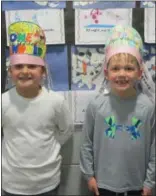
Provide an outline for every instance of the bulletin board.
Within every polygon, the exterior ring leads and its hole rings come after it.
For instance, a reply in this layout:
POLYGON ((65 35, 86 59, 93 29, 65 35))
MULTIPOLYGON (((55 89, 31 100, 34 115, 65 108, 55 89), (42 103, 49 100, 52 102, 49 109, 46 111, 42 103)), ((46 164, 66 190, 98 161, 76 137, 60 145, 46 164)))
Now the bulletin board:
MULTIPOLYGON (((96 13, 103 14, 103 10, 98 12, 96 11, 100 9, 98 4, 95 4, 93 8, 91 3, 75 4, 71 1, 67 1, 59 5, 57 4, 53 4, 36 5, 33 10, 39 10, 43 13, 45 9, 63 9, 63 20, 64 37, 63 41, 58 40, 58 44, 49 39, 50 40, 47 47, 47 55, 46 59, 50 66, 50 73, 53 80, 53 85, 51 89, 65 95, 69 102, 75 125, 76 124, 83 124, 84 118, 85 109, 90 97, 94 92, 98 91, 103 83, 103 75, 102 73, 104 57, 104 44, 98 44, 98 41, 92 44, 88 44, 83 42, 78 42, 76 36, 76 28, 75 26, 77 22, 75 16, 83 12, 84 12, 87 18, 88 11, 83 11, 86 9, 91 9, 96 13), (85 63, 90 65, 87 74, 87 78, 81 75, 79 67, 83 66, 83 71, 85 71, 84 67, 86 66, 85 63), (38 7, 42 6, 43 10, 38 7)), ((128 10, 123 12, 123 16, 127 13, 129 14, 129 18, 127 18, 127 23, 132 25, 140 34, 144 42, 145 41, 145 22, 145 8, 150 9, 155 6, 154 2, 150 2, 150 4, 145 2, 135 1, 125 3, 124 1, 122 5, 119 5, 119 1, 115 6, 114 2, 105 3, 105 7, 108 6, 107 10, 108 9, 118 9, 122 7, 122 9, 126 9, 128 10)), ((6 11, 10 11, 7 4, 4 6, 2 1, 2 34, 4 39, 2 39, 2 92, 7 91, 6 84, 7 79, 6 68, 7 60, 9 55, 7 46, 6 27, 7 26, 6 19, 6 11)), ((144 43, 146 51, 145 60, 150 71, 154 79, 155 75, 155 63, 156 47, 154 43, 144 43)), ((8 84, 9 89, 11 85, 8 84)), ((116 11, 116 12, 118 16, 118 12, 116 11)), ((39 24, 41 21, 38 21, 39 24)), ((120 20, 122 21, 122 17, 120 20)))

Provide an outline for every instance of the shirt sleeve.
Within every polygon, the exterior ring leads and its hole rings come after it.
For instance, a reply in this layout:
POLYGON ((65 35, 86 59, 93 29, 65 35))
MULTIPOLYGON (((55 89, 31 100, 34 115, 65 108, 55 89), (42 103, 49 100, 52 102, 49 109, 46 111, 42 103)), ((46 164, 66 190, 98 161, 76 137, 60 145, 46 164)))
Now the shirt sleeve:
POLYGON ((155 162, 156 164, 155 159, 156 161, 155 156, 156 156, 155 153, 155 134, 156 130, 155 121, 155 112, 154 112, 151 119, 151 125, 152 129, 151 130, 151 137, 150 152, 149 160, 147 169, 146 174, 146 178, 144 182, 144 187, 146 187, 152 189, 155 187, 155 162))
POLYGON ((56 137, 59 143, 62 145, 72 136, 74 129, 74 127, 71 113, 67 104, 66 100, 63 100, 61 103, 59 108, 57 108, 56 115, 56 120, 58 128, 59 131, 57 132, 56 137))
POLYGON ((95 110, 93 108, 91 102, 87 107, 85 115, 85 117, 83 129, 82 135, 83 137, 83 142, 80 151, 80 166, 81 172, 82 172, 84 176, 87 181, 89 180, 89 178, 94 176, 93 161, 93 141, 94 125, 95 117, 94 119, 94 114, 95 110))

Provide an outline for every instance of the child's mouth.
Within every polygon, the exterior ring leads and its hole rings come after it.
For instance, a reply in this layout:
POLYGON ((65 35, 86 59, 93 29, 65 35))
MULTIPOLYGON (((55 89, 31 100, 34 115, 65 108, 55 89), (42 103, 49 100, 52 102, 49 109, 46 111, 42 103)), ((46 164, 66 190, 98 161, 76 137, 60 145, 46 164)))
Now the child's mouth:
POLYGON ((117 84, 121 86, 127 85, 129 82, 127 80, 124 80, 120 81, 116 81, 116 85, 117 84))
POLYGON ((33 78, 19 78, 20 81, 28 81, 32 79, 33 78))

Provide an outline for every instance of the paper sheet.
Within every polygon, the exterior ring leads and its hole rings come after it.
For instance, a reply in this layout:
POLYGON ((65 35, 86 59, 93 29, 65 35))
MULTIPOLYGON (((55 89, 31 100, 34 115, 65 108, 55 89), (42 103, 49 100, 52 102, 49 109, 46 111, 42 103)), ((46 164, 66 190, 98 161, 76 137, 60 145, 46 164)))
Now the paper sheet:
MULTIPOLYGON (((37 24, 42 27, 42 28, 45 32, 46 38, 46 44, 63 44, 65 43, 65 39, 64 20, 64 10, 62 9, 41 9, 37 10, 21 10, 7 11, 5 12, 6 16, 6 21, 7 35, 8 33, 8 27, 11 23, 21 21, 31 21, 37 24)), ((8 36, 7 39, 7 45, 9 44, 8 41, 8 36)))
POLYGON ((156 37, 155 31, 155 27, 156 29, 155 24, 156 21, 155 16, 155 8, 145 8, 145 10, 144 15, 145 13, 144 25, 145 29, 144 30, 144 34, 145 42, 148 43, 155 43, 155 35, 156 37))
POLYGON ((106 41, 109 33, 109 30, 113 27, 118 24, 125 25, 132 25, 132 9, 106 9, 102 10, 98 9, 75 9, 75 44, 86 45, 93 45, 97 44, 101 45, 105 44, 106 41))

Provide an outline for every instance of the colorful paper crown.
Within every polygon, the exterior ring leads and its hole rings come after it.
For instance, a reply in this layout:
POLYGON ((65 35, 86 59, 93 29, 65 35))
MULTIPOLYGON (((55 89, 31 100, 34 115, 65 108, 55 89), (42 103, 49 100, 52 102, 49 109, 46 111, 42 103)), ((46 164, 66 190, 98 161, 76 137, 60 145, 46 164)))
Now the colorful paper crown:
POLYGON ((45 35, 42 29, 38 25, 31 22, 25 21, 19 21, 21 22, 16 22, 11 24, 8 29, 9 39, 10 62, 11 65, 20 64, 33 64, 40 65, 44 66, 45 64, 44 58, 46 53, 46 40, 45 35))
POLYGON ((134 56, 140 64, 142 63, 143 53, 143 44, 141 36, 139 34, 133 27, 129 26, 125 26, 117 25, 109 31, 109 35, 105 46, 106 64, 107 64, 110 58, 114 55, 120 53, 128 53, 134 56))

